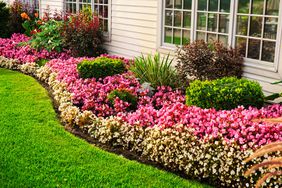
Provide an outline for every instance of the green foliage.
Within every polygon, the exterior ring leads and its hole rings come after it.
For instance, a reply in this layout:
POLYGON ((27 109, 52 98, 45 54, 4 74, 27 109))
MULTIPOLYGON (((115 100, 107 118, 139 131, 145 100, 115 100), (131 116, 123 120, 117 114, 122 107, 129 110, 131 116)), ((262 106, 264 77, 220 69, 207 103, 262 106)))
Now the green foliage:
POLYGON ((128 160, 122 157, 106 152, 67 132, 58 120, 49 97, 45 89, 42 87, 32 78, 19 73, 3 69, 0 69, 0 151, 0 187, 93 187, 93 185, 99 185, 99 187, 160 187, 167 188, 176 187, 199 188, 208 188, 209 186, 181 178, 173 174, 134 161, 128 160))
POLYGON ((107 97, 110 103, 114 106, 114 102, 116 98, 118 98, 123 101, 126 102, 128 102, 130 105, 128 109, 129 110, 135 110, 137 107, 137 96, 134 95, 129 91, 125 89, 116 89, 109 93, 109 95, 107 97))
POLYGON ((6 4, 5 2, 0 1, 0 38, 6 38, 10 36, 9 28, 8 30, 7 28, 10 17, 10 14, 9 9, 6 4))
POLYGON ((49 62, 49 60, 47 59, 41 59, 37 61, 36 64, 40 66, 40 67, 45 66, 45 64, 49 62))
POLYGON ((77 65, 77 69, 81 78, 103 78, 105 77, 123 73, 126 69, 123 61, 119 59, 114 59, 106 57, 100 57, 93 60, 85 60, 80 63, 77 65))
MULTIPOLYGON (((269 100, 272 101, 277 99, 281 97, 282 97, 282 92, 280 93, 275 93, 269 96, 265 97, 265 100, 269 100)), ((271 84, 277 85, 275 84, 281 84, 282 82, 282 81, 278 81, 271 84)))
POLYGON ((143 56, 135 58, 135 60, 133 64, 131 64, 130 69, 134 74, 137 78, 139 78, 141 83, 147 82, 151 84, 151 86, 155 88, 159 86, 169 86, 173 88, 179 87, 180 85, 179 79, 175 69, 173 68, 172 67, 173 60, 168 56, 161 58, 159 52, 152 57, 152 55, 148 55, 147 57, 143 56))
POLYGON ((31 47, 37 50, 45 49, 50 52, 50 51, 54 51, 61 52, 62 50, 62 38, 60 33, 61 25, 62 27, 62 22, 53 20, 48 21, 48 22, 41 26, 40 27, 41 32, 35 34, 29 42, 31 47))
POLYGON ((227 110, 235 108, 241 105, 247 107, 251 106, 259 108, 263 106, 264 102, 264 95, 261 86, 256 82, 245 79, 240 79, 233 77, 227 77, 211 81, 200 81, 198 80, 191 83, 190 87, 187 88, 186 93, 186 104, 190 106, 190 105, 194 105, 203 108, 214 108, 218 110, 225 109, 227 110))

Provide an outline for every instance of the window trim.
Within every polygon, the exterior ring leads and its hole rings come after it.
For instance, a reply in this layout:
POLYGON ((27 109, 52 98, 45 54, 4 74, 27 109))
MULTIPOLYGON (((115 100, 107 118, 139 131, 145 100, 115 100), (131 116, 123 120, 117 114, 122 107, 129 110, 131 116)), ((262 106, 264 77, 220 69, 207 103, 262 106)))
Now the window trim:
MULTIPOLYGON (((274 72, 282 71, 282 65, 279 66, 279 63, 282 62, 282 56, 280 53, 282 50, 282 0, 280 0, 279 9, 278 22, 276 43, 275 54, 275 58, 273 63, 261 60, 257 60, 248 58, 244 58, 245 62, 245 65, 250 67, 257 68, 274 72)), ((158 33, 160 30, 161 34, 158 37, 158 49, 168 51, 175 50, 177 47, 177 45, 165 43, 164 41, 165 11, 165 0, 159 0, 159 22, 158 33)), ((238 8, 238 4, 239 0, 230 0, 230 10, 229 17, 230 15, 229 22, 228 45, 234 48, 235 46, 236 37, 235 35, 237 27, 237 20, 236 15, 238 8)), ((191 18, 190 41, 196 41, 197 23, 197 10, 198 0, 192 0, 191 13, 191 18)))

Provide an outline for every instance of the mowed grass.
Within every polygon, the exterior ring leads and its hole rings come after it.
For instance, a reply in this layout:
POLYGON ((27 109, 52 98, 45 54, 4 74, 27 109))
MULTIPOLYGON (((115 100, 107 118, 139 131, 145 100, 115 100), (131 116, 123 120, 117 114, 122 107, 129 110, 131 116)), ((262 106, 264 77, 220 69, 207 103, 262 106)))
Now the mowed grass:
POLYGON ((149 166, 125 159, 121 157, 101 150, 95 147, 65 131, 57 119, 50 100, 45 90, 31 77, 15 72, 3 69, 0 69, 0 187, 170 187, 190 187, 199 188, 210 187, 205 185, 183 179, 173 174, 153 168, 149 166))

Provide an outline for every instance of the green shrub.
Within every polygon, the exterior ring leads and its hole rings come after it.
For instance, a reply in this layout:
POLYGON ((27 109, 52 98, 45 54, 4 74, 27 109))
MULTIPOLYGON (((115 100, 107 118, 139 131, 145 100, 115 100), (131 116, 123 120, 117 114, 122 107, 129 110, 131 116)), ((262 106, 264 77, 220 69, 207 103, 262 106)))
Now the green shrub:
POLYGON ((177 63, 176 68, 181 80, 212 80, 225 77, 230 77, 232 76, 240 78, 242 73, 243 58, 237 49, 225 47, 222 43, 218 42, 207 43, 202 40, 183 46, 177 50, 177 63))
POLYGON ((46 66, 44 65, 50 61, 47 59, 41 59, 37 61, 36 64, 41 67, 44 66, 46 66))
POLYGON ((134 62, 130 67, 130 69, 134 74, 137 78, 139 78, 141 83, 143 83, 147 82, 151 84, 151 86, 155 88, 159 86, 169 86, 173 88, 179 87, 180 85, 179 78, 177 74, 175 69, 172 66, 173 60, 168 56, 161 58, 159 53, 156 53, 153 58, 150 54, 146 57, 142 55, 141 57, 137 57, 134 62))
POLYGON ((7 29, 7 26, 10 18, 10 14, 9 9, 6 4, 5 2, 0 1, 0 38, 5 38, 9 37, 10 33, 9 35, 9 29, 7 29))
POLYGON ((116 89, 109 93, 108 97, 107 95, 108 100, 111 104, 112 105, 114 106, 114 102, 116 98, 118 98, 123 101, 126 102, 128 102, 130 105, 127 110, 135 110, 137 107, 137 97, 134 95, 129 91, 125 89, 116 89))
POLYGON ((41 32, 35 34, 29 42, 30 46, 35 49, 38 50, 45 49, 50 52, 53 51, 61 52, 62 50, 62 38, 60 32, 60 30, 62 26, 62 22, 57 21, 53 20, 49 20, 48 22, 41 26, 40 27, 41 32))
POLYGON ((77 67, 79 74, 81 78, 103 78, 105 77, 123 73, 126 69, 123 61, 119 59, 113 59, 106 57, 100 57, 93 60, 85 60, 78 64, 77 67))
POLYGON ((200 81, 198 80, 191 83, 190 87, 187 88, 186 93, 186 104, 190 106, 190 105, 194 105, 203 108, 214 108, 218 110, 225 109, 227 110, 235 108, 241 105, 247 107, 251 106, 259 108, 263 106, 264 102, 264 95, 261 86, 256 82, 245 79, 240 79, 233 77, 227 77, 225 78, 219 79, 211 81, 200 81))

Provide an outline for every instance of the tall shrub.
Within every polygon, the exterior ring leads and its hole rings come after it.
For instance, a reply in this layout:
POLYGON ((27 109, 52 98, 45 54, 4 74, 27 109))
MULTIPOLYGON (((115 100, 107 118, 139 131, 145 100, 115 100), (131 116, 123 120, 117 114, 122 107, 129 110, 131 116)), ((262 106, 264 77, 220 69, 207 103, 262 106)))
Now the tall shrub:
POLYGON ((100 28, 99 21, 98 17, 93 15, 87 11, 83 11, 75 15, 70 15, 69 21, 65 21, 62 30, 63 43, 63 47, 70 50, 73 56, 79 57, 80 56, 96 57, 105 52, 102 45, 103 43, 103 34, 100 28))
POLYGON ((6 3, 1 1, 0 2, 0 38, 5 38, 9 37, 9 30, 7 28, 8 22, 10 18, 10 15, 9 8, 8 8, 6 3))
POLYGON ((237 50, 232 48, 225 47, 222 43, 218 42, 207 43, 201 40, 181 47, 177 50, 177 70, 180 75, 181 79, 185 80, 188 79, 193 80, 197 79, 202 80, 211 80, 230 76, 241 77, 242 72, 242 68, 243 58, 237 50))

